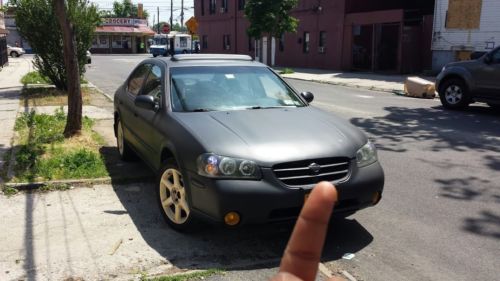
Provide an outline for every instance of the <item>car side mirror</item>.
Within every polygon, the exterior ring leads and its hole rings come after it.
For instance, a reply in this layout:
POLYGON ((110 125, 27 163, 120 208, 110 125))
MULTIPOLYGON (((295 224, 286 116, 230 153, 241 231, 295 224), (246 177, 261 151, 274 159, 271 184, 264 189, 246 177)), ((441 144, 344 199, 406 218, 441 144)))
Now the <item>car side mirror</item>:
POLYGON ((134 101, 135 106, 148 110, 150 110, 157 111, 159 108, 159 104, 155 101, 154 97, 147 95, 139 95, 141 96, 137 96, 134 101))
POLYGON ((490 55, 486 55, 484 58, 484 62, 487 64, 491 64, 492 62, 493 61, 491 56, 490 55))
POLYGON ((307 101, 305 102, 311 103, 314 99, 314 95, 310 92, 303 92, 299 94, 307 101))

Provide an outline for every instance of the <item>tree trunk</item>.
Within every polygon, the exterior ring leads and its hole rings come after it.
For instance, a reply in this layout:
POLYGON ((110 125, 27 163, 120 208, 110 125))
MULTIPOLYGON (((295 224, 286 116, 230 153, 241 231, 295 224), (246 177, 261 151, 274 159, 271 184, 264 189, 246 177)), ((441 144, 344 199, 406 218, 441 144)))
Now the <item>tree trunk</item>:
POLYGON ((80 83, 80 76, 77 55, 77 49, 76 38, 73 25, 70 21, 68 17, 65 2, 65 0, 53 0, 54 9, 62 31, 63 39, 63 47, 68 87, 68 112, 66 126, 64 132, 65 137, 69 137, 80 134, 82 126, 82 97, 80 83))

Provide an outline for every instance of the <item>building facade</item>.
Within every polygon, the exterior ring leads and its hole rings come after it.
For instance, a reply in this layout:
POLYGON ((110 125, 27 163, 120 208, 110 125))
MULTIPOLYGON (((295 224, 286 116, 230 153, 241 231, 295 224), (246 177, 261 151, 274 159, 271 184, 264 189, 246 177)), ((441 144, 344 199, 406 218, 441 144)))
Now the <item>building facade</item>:
POLYGON ((147 53, 148 43, 148 39, 152 37, 155 33, 148 25, 147 20, 142 19, 124 18, 104 18, 102 25, 97 27, 94 38, 93 39, 91 51, 93 53, 107 54, 116 53, 118 54, 147 53))
POLYGON ((15 8, 11 7, 7 10, 7 11, 5 15, 5 25, 8 32, 7 39, 7 44, 11 46, 17 46, 23 48, 28 54, 32 53, 32 49, 27 40, 23 39, 20 34, 17 28, 15 18, 15 8))
POLYGON ((487 52, 500 45, 500 0, 436 0, 434 19, 433 39, 432 43, 433 59, 433 70, 438 71, 447 63, 458 60, 468 59, 473 52, 487 52))
POLYGON ((199 24, 198 30, 202 52, 211 53, 231 53, 248 54, 267 64, 290 67, 392 72, 417 72, 430 67, 432 54, 430 49, 432 34, 432 25, 434 6, 434 0, 413 1, 407 0, 383 0, 379 1, 361 0, 302 0, 290 13, 299 20, 298 32, 285 34, 280 38, 263 37, 256 41, 247 36, 246 31, 249 23, 244 16, 245 0, 194 0, 195 16, 199 24))

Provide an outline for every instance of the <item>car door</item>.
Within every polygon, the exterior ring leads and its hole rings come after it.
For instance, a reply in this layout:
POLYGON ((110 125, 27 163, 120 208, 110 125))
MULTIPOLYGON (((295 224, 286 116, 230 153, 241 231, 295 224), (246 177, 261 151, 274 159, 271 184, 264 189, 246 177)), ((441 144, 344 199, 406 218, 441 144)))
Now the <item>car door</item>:
POLYGON ((481 91, 480 96, 486 98, 491 99, 500 100, 500 48, 497 49, 488 54, 489 61, 485 62, 478 76, 478 85, 481 91))
POLYGON ((165 121, 164 99, 165 79, 165 70, 159 65, 153 64, 149 70, 140 95, 148 95, 153 97, 158 104, 158 108, 155 110, 151 110, 137 107, 136 109, 135 124, 141 144, 141 148, 145 157, 152 166, 158 164, 156 160, 160 154, 161 145, 163 139, 161 129, 160 131, 161 126, 166 126, 162 123, 165 121))
POLYGON ((140 93, 147 75, 148 75, 151 64, 146 63, 138 66, 129 77, 126 83, 125 94, 118 100, 120 112, 119 112, 122 123, 125 138, 131 146, 133 146, 135 150, 140 152, 140 140, 138 137, 139 134, 136 122, 137 109, 134 103, 135 99, 140 93))

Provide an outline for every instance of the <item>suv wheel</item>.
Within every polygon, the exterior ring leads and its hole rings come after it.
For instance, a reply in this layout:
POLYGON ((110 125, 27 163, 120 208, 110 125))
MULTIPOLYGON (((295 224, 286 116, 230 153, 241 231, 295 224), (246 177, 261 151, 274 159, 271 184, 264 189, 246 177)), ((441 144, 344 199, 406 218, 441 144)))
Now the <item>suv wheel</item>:
POLYGON ((440 99, 444 107, 448 109, 462 109, 468 106, 470 101, 469 93, 466 85, 463 80, 454 78, 444 81, 439 90, 440 99))
POLYGON ((157 184, 157 196, 159 207, 165 220, 170 226, 176 230, 186 230, 192 227, 193 221, 190 207, 188 202, 187 193, 183 178, 183 175, 174 159, 169 159, 164 162, 157 184))
POLYGON ((20 56, 17 52, 13 51, 10 53, 11 58, 12 57, 19 57, 20 56))

